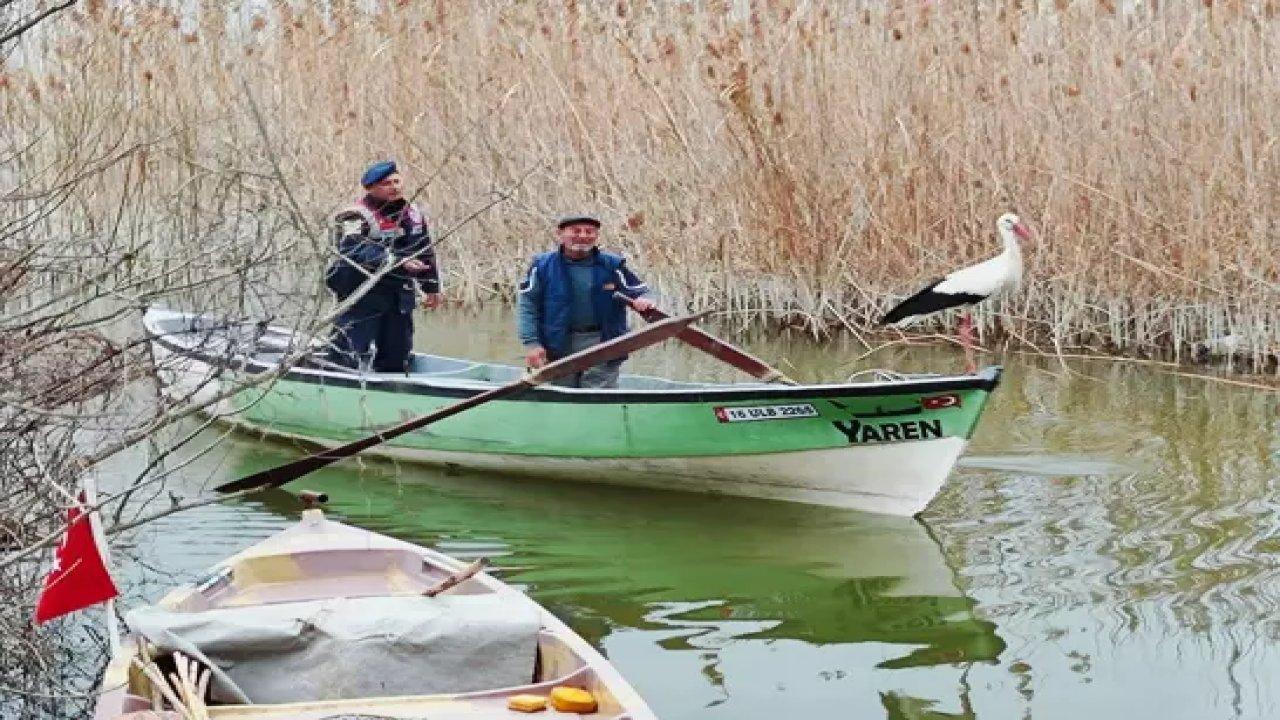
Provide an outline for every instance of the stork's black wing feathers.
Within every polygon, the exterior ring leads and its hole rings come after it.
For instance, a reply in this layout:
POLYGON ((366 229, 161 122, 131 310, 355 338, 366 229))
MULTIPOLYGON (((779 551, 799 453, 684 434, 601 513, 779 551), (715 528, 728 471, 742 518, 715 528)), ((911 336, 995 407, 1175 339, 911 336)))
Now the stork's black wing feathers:
POLYGON ((954 307, 976 303, 986 298, 986 296, 966 293, 942 293, 934 292, 934 288, 946 278, 939 278, 903 301, 893 308, 879 321, 877 325, 888 325, 912 316, 920 316, 954 307))

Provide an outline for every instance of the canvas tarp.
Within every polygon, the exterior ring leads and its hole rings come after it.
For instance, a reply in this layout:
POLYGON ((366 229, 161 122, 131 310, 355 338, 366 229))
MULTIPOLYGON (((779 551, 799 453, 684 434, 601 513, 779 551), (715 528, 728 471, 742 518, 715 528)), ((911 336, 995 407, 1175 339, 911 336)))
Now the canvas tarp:
POLYGON ((180 651, 214 668, 213 699, 224 702, 280 703, 312 700, 467 692, 529 683, 533 675, 540 618, 536 607, 489 594, 483 595, 448 595, 432 598, 408 596, 331 599, 183 613, 149 607, 132 611, 125 617, 130 627, 165 653, 180 651))

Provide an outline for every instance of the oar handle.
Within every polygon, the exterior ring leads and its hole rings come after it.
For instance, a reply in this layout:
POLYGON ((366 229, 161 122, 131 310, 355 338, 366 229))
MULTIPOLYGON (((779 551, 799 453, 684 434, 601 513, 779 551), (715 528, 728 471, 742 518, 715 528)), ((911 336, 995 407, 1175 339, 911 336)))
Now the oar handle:
POLYGON ((615 291, 612 297, 615 302, 625 305, 636 311, 642 317, 649 322, 655 322, 670 317, 655 306, 643 311, 636 309, 633 298, 620 291, 615 291))
MULTIPOLYGON (((677 339, 750 375, 764 382, 773 382, 793 386, 798 384, 779 370, 760 359, 695 327, 690 326, 683 329, 676 335, 677 339)), ((626 305, 635 311, 648 322, 652 323, 667 319, 669 315, 655 306, 642 311, 637 309, 632 298, 621 292, 615 292, 612 296, 615 302, 626 305)))

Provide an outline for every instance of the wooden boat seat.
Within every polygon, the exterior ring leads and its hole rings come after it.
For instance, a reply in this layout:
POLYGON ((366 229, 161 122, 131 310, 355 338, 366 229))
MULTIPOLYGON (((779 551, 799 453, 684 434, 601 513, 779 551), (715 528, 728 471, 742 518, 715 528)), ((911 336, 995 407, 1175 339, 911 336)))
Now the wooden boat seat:
POLYGON ((453 358, 442 356, 417 353, 413 353, 410 359, 409 370, 410 374, 426 374, 434 376, 468 370, 475 365, 475 361, 453 358))
MULTIPOLYGON (((419 595, 448 576, 448 571, 432 563, 413 550, 402 548, 329 548, 320 550, 261 555, 241 558, 198 581, 196 590, 171 609, 189 612, 228 607, 304 601, 332 597, 357 597, 403 595, 419 595)), ((449 591, 454 595, 483 594, 492 592, 482 583, 467 580, 449 591)))

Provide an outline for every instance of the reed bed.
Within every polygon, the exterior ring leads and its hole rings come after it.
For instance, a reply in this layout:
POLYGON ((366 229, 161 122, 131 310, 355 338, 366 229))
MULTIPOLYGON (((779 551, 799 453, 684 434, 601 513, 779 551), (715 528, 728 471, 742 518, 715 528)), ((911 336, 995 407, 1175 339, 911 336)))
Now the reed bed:
POLYGON ((1280 353, 1280 232, 1277 228, 1280 50, 1276 2, 846 2, 382 2, 374 12, 359 2, 233 4, 204 0, 185 15, 163 3, 112 4, 96 0, 25 40, 0 75, 2 188, 55 187, 47 171, 73 158, 100 173, 38 224, 47 237, 91 238, 109 223, 134 223, 139 230, 133 261, 163 264, 172 247, 228 236, 227 257, 274 242, 280 267, 305 285, 323 266, 325 217, 353 196, 360 167, 384 155, 398 158, 440 228, 460 225, 441 248, 450 298, 467 303, 509 299, 528 256, 550 244, 549 220, 561 210, 587 208, 602 213, 608 245, 623 249, 674 305, 725 308, 742 326, 779 323, 866 337, 879 313, 924 281, 997 252, 994 218, 1012 208, 1035 228, 1024 288, 978 314, 984 338, 1051 352, 1102 352, 1187 359, 1227 343, 1233 356, 1263 368, 1280 353), (253 201, 232 218, 210 198, 231 188, 253 201), (77 156, 109 134, 121 159, 77 156))

